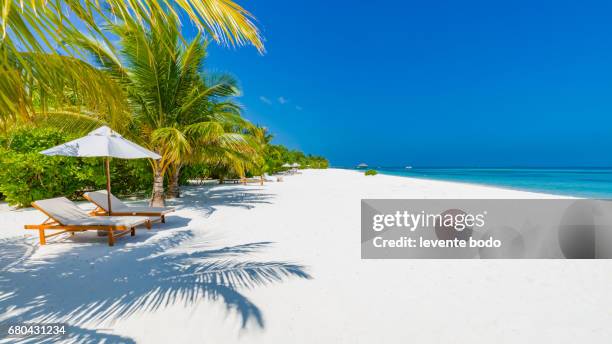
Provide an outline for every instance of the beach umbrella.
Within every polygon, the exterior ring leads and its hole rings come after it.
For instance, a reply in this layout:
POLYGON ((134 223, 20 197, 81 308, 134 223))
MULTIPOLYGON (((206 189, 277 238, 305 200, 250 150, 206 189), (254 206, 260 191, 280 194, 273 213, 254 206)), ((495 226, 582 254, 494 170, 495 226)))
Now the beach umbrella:
POLYGON ((295 168, 300 167, 300 164, 298 163, 294 163, 290 166, 295 168))
POLYGON ((134 143, 124 138, 119 134, 107 126, 103 126, 80 138, 40 152, 42 154, 53 156, 90 157, 105 157, 105 165, 107 184, 107 196, 109 215, 111 215, 111 194, 110 171, 110 157, 125 159, 129 159, 148 158, 156 160, 161 158, 161 156, 134 143))
POLYGON ((286 163, 282 165, 282 167, 287 168, 293 167, 292 166, 292 165, 288 163, 286 163))

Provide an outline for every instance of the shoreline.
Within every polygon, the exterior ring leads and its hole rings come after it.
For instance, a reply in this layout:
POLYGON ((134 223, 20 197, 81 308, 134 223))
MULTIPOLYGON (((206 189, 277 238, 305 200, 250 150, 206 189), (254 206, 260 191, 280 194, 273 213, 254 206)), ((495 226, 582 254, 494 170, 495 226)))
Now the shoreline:
MULTIPOLYGON (((527 188, 515 187, 491 183, 470 181, 461 181, 439 178, 433 178, 425 176, 401 175, 393 174, 385 170, 375 170, 381 175, 414 179, 419 180, 436 181, 469 185, 496 188, 513 191, 557 196, 560 198, 590 198, 592 197, 575 195, 554 193, 547 190, 531 190, 527 188)), ((361 170, 346 168, 330 168, 333 169, 347 170, 349 171, 362 172, 361 170)), ((502 169, 494 169, 498 171, 502 169)), ((512 170, 511 168, 506 170, 512 170)), ((365 172, 365 168, 363 172, 365 172)))
MULTIPOLYGON (((412 182, 426 181, 424 182, 442 183, 466 187, 485 188, 485 189, 498 190, 506 192, 511 192, 522 193, 531 198, 533 196, 542 196, 546 198, 551 198, 551 197, 564 199, 583 198, 575 196, 558 194, 540 191, 533 191, 522 189, 518 189, 504 186, 466 181, 458 181, 424 177, 416 176, 406 176, 390 174, 377 170, 379 175, 373 176, 367 176, 370 178, 375 178, 379 176, 391 177, 411 180, 412 182)), ((354 172, 362 176, 364 171, 346 168, 330 168, 326 170, 338 170, 354 172)))

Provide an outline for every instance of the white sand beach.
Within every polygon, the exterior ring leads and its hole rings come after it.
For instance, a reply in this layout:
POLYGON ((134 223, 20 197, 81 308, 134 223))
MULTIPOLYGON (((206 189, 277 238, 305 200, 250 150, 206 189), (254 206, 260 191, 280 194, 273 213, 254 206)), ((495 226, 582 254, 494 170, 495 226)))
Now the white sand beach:
POLYGON ((93 232, 50 239, 47 245, 40 247, 34 231, 26 233, 23 224, 43 222, 45 216, 32 209, 11 210, 4 204, 0 213, 0 321, 39 321, 69 323, 67 341, 167 343, 530 343, 608 343, 612 335, 612 262, 603 260, 574 261, 568 260, 361 260, 360 255, 360 199, 367 198, 552 198, 556 196, 466 184, 380 175, 369 177, 353 170, 311 170, 263 185, 223 185, 186 187, 182 198, 168 203, 178 209, 162 224, 155 224, 152 230, 139 229, 135 237, 124 236, 111 248, 93 232))

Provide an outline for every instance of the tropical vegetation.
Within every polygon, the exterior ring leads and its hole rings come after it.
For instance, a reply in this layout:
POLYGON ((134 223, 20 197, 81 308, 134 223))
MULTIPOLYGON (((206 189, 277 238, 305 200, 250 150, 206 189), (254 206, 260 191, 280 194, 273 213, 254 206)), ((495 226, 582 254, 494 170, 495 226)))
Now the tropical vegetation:
MULTIPOLYGON (((0 136, 0 195, 10 204, 20 206, 29 206, 32 201, 59 196, 67 196, 74 199, 79 198, 84 192, 94 190, 103 189, 106 183, 103 160, 95 158, 51 157, 40 154, 39 151, 65 142, 76 138, 78 136, 56 128, 43 126, 35 127, 29 125, 19 128, 15 128, 5 135, 0 136)), ((148 193, 150 190, 152 174, 148 163, 143 160, 128 160, 116 159, 111 166, 111 173, 113 177, 113 192, 123 195, 130 195, 148 193)))
POLYGON ((140 30, 124 23, 111 26, 110 32, 118 37, 120 49, 117 54, 107 50, 101 42, 83 37, 74 43, 91 54, 91 58, 108 77, 120 84, 131 111, 130 125, 133 139, 161 155, 162 159, 151 162, 154 179, 152 201, 153 205, 162 205, 164 197, 164 177, 169 170, 174 195, 182 166, 190 161, 214 163, 236 168, 239 174, 244 175, 244 169, 239 163, 258 154, 255 145, 246 135, 253 126, 241 117, 241 108, 232 98, 240 94, 236 81, 229 74, 213 75, 203 72, 206 53, 206 44, 200 35, 186 44, 180 38, 180 29, 177 21, 170 18, 166 25, 155 31, 140 30))
POLYGON ((328 168, 329 163, 328 163, 327 159, 321 156, 307 155, 298 150, 291 150, 282 145, 278 145, 268 144, 265 149, 265 161, 266 171, 270 173, 275 173, 288 169, 282 166, 287 163, 291 164, 296 163, 302 168, 312 168, 321 169, 328 168))
POLYGON ((272 144, 272 136, 263 128, 252 124, 242 116, 243 109, 235 100, 241 93, 237 80, 232 75, 207 72, 205 66, 208 38, 226 45, 251 44, 263 52, 262 40, 250 14, 229 0, 206 0, 125 2, 120 0, 107 0, 99 2, 65 0, 42 6, 46 2, 37 0, 27 3, 5 0, 0 24, 3 36, 0 48, 0 130, 0 193, 10 204, 25 205, 36 199, 62 195, 78 198, 83 191, 103 187, 102 159, 81 159, 41 156, 38 151, 79 136, 105 123, 128 138, 160 154, 161 161, 113 162, 113 190, 120 194, 150 191, 153 205, 163 205, 165 197, 179 197, 179 186, 189 178, 244 178, 282 171, 286 163, 297 163, 304 168, 327 168, 327 160, 272 144), (189 42, 182 37, 179 19, 184 13, 202 32, 189 42), (66 18, 73 13, 77 19, 78 25, 66 18))

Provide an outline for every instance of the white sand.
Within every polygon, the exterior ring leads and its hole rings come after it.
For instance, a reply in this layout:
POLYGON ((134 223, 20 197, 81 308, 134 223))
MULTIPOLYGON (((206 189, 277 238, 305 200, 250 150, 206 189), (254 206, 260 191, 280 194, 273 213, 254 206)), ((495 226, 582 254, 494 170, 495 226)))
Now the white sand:
POLYGON ((612 263, 607 261, 531 260, 496 261, 492 260, 443 261, 425 260, 360 260, 360 198, 543 198, 552 196, 482 186, 384 176, 366 177, 354 171, 332 170, 306 171, 301 175, 285 177, 285 182, 259 185, 230 185, 187 188, 185 197, 174 203, 179 209, 164 226, 156 225, 153 231, 139 230, 136 237, 123 237, 112 249, 93 233, 77 235, 75 239, 51 240, 47 246, 37 247, 34 232, 25 240, 22 225, 44 220, 33 210, 9 211, 5 206, 0 216, 0 290, 0 320, 39 320, 69 322, 72 339, 154 343, 461 343, 608 343, 612 335, 612 263), (235 275, 238 267, 227 262, 242 262, 261 269, 248 274, 235 275), (213 272, 231 278, 234 284, 210 277, 213 272), (289 276, 273 280, 280 273, 279 267, 287 267, 289 276), (194 274, 208 272, 197 280, 194 274), (243 329, 241 319, 248 321, 243 329))

